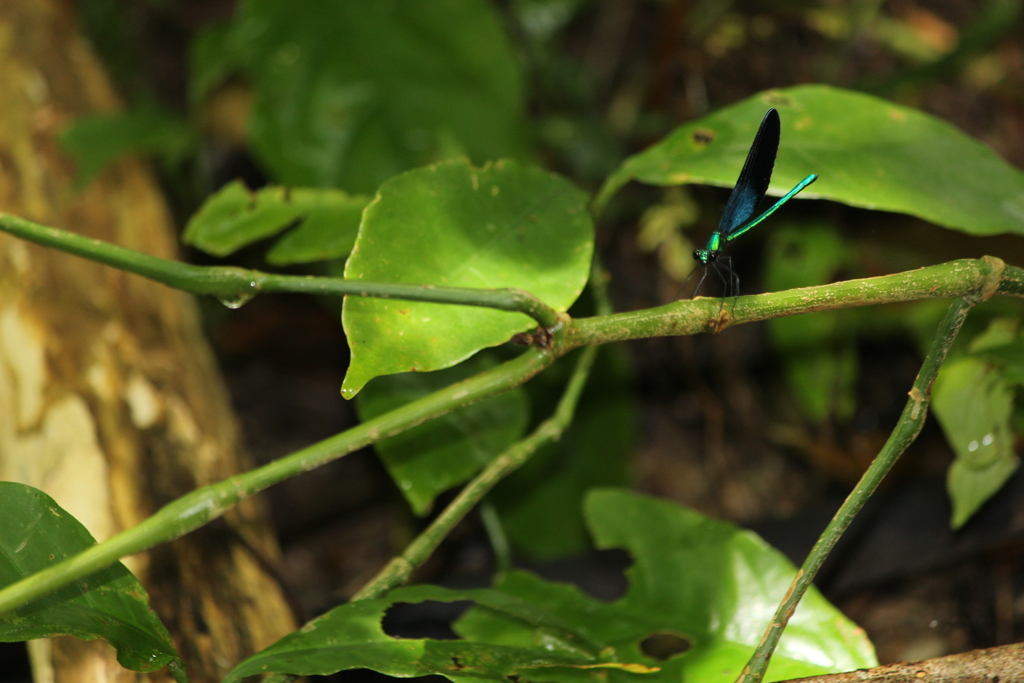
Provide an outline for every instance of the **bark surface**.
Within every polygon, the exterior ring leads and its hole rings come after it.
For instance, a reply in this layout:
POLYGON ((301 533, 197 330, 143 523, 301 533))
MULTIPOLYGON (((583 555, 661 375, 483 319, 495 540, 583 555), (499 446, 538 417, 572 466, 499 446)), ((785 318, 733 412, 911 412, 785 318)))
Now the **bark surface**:
MULTIPOLYGON (((201 329, 194 300, 188 296, 116 270, 0 235, 0 478, 41 487, 81 521, 99 541, 139 522, 160 506, 194 488, 223 479, 249 467, 240 449, 238 428, 219 371, 201 329)), ((149 168, 136 161, 121 161, 82 190, 75 187, 75 168, 57 141, 61 130, 78 116, 116 110, 120 103, 76 20, 74 3, 63 0, 33 0, 29 2, 0 2, 0 210, 159 256, 175 257, 177 241, 168 211, 149 168)), ((276 555, 276 546, 256 503, 249 502, 212 526, 126 562, 149 589, 153 607, 169 629, 194 681, 215 681, 241 659, 295 628, 279 586, 264 568, 276 555)), ((59 638, 30 646, 37 681, 88 683, 102 681, 169 680, 167 670, 146 676, 122 670, 106 643, 59 638)))

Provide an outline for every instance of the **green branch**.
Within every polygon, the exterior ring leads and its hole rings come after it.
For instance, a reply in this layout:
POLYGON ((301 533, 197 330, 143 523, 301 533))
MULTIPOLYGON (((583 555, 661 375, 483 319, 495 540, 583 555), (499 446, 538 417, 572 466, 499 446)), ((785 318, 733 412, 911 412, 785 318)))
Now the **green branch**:
POLYGON ((944 317, 912 388, 902 416, 886 443, 856 486, 844 502, 803 563, 765 632, 755 652, 738 679, 739 683, 760 683, 784 629, 823 563, 842 535, 898 459, 916 438, 924 425, 931 397, 931 389, 948 352, 970 310, 978 300, 992 295, 998 285, 1000 272, 995 269, 988 285, 978 289, 979 294, 954 300, 944 317))
POLYGON ((1024 297, 1024 269, 1006 266, 1000 259, 986 256, 981 259, 959 260, 896 274, 728 299, 704 298, 678 301, 658 307, 610 315, 576 319, 556 340, 567 348, 635 339, 717 332, 734 325, 790 315, 880 304, 972 296, 987 287, 993 287, 992 293, 1024 297))
POLYGON ((21 238, 137 274, 187 292, 214 296, 230 306, 240 305, 261 292, 291 292, 324 295, 349 295, 484 307, 527 314, 547 330, 557 328, 565 317, 529 292, 517 289, 481 289, 371 282, 328 277, 285 275, 227 266, 199 266, 157 257, 100 240, 84 237, 71 232, 38 224, 7 214, 0 214, 0 229, 21 238))
POLYGON ((274 484, 325 464, 386 437, 391 436, 456 409, 520 385, 554 362, 554 355, 537 348, 531 348, 517 358, 436 392, 257 469, 193 491, 170 503, 136 526, 57 564, 23 579, 0 590, 0 615, 114 563, 120 558, 177 538, 217 518, 240 501, 274 484))

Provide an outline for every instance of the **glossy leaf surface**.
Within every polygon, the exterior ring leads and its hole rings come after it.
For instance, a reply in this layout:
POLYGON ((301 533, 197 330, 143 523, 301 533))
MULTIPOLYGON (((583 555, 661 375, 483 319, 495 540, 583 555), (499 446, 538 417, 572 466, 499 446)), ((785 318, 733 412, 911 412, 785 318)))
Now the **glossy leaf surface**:
MULTIPOLYGON (((120 562, 20 608, 0 615, 0 642, 14 642, 60 635, 70 635, 86 640, 102 638, 116 648, 119 664, 135 671, 153 671, 167 665, 178 657, 166 629, 149 606, 148 596, 138 580, 120 562)), ((5 586, 57 563, 95 544, 95 540, 81 524, 44 492, 29 486, 11 482, 0 482, 0 518, 3 522, 0 532, 0 586, 5 586)))
POLYGON ((646 672, 647 667, 615 661, 575 625, 565 622, 543 605, 499 591, 486 589, 456 591, 435 586, 417 586, 393 590, 386 598, 353 602, 334 609, 236 666, 222 683, 232 683, 246 676, 270 672, 310 675, 324 675, 355 668, 368 668, 397 678, 438 674, 455 681, 488 680, 507 683, 508 676, 523 676, 531 680, 546 679, 552 667, 603 671, 627 668, 646 672), (536 628, 548 634, 548 642, 509 646, 459 640, 402 639, 387 635, 382 628, 382 620, 388 608, 397 603, 418 603, 427 600, 448 602, 471 600, 511 619, 525 628, 536 628))
MULTIPOLYGON (((588 277, 593 247, 593 225, 586 208, 587 196, 564 178, 530 166, 504 160, 480 169, 458 160, 411 171, 386 182, 365 212, 356 245, 346 265, 346 279, 477 288, 517 288, 529 291, 555 309, 565 311, 579 295, 588 277)), ((342 317, 351 350, 351 363, 342 388, 343 396, 352 397, 373 377, 401 372, 438 370, 456 364, 481 349, 506 342, 514 335, 537 325, 527 315, 484 308, 392 300, 346 297, 342 317)))
MULTIPOLYGON (((625 596, 613 604, 597 601, 568 586, 549 583, 522 572, 508 573, 497 589, 546 606, 560 619, 581 629, 587 638, 610 649, 617 659, 660 666, 662 670, 644 676, 645 681, 665 683, 687 680, 734 682, 788 587, 795 570, 785 558, 754 534, 680 506, 617 489, 596 489, 586 499, 586 518, 599 548, 627 548, 634 561, 627 574, 631 586, 625 596), (661 660, 645 655, 641 644, 654 635, 675 639, 680 647, 677 653, 661 660)), ((812 589, 802 602, 781 641, 768 672, 768 681, 872 666, 876 662, 872 648, 864 634, 812 589)), ((456 630, 464 637, 509 645, 532 642, 541 635, 487 608, 476 607, 457 623, 456 630)), ((551 673, 545 678, 555 681, 580 681, 577 673, 551 673)), ((624 674, 609 670, 607 680, 624 681, 624 674)))
MULTIPOLYGON (((791 565, 754 535, 682 507, 613 488, 593 492, 587 499, 586 516, 599 546, 627 548, 633 556, 629 593, 615 604, 594 600, 569 585, 549 582, 523 571, 506 572, 496 588, 456 591, 428 585, 397 589, 381 599, 359 601, 340 606, 238 665, 224 681, 228 683, 256 673, 327 674, 360 667, 399 677, 440 674, 454 681, 478 679, 506 682, 511 675, 533 680, 602 683, 704 681, 734 681, 795 571, 791 565), (463 640, 396 639, 385 633, 381 623, 387 609, 398 602, 473 600, 475 606, 453 626, 463 640), (675 651, 652 653, 651 636, 678 646, 675 651)), ((875 664, 872 648, 861 632, 812 589, 783 639, 767 680, 866 667, 875 664)))
POLYGON ((945 122, 920 111, 860 93, 819 85, 811 85, 764 92, 692 123, 681 126, 660 142, 630 158, 607 180, 597 205, 601 205, 630 179, 661 186, 695 183, 732 187, 758 125, 768 106, 777 108, 782 122, 781 142, 768 194, 782 195, 810 172, 821 176, 816 183, 802 192, 798 198, 824 198, 860 207, 906 213, 946 227, 977 235, 1008 233, 1024 234, 1024 175, 989 148, 945 122))

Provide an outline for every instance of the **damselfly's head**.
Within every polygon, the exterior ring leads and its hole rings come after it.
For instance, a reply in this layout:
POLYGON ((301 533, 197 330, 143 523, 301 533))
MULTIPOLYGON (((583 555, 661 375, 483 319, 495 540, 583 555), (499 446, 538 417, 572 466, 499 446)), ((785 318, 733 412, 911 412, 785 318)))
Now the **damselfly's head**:
POLYGON ((709 238, 705 248, 701 249, 695 249, 693 253, 693 258, 703 265, 708 265, 708 263, 716 260, 722 245, 722 241, 721 234, 716 230, 709 238))

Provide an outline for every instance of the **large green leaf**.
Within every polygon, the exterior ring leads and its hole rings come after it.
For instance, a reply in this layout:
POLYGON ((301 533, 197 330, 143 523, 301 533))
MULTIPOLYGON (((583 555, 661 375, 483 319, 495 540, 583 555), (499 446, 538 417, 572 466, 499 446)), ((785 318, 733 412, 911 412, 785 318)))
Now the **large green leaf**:
POLYGON ((860 207, 907 213, 943 226, 978 235, 1024 232, 1024 175, 984 145, 945 122, 916 110, 867 95, 815 84, 765 92, 679 128, 662 141, 629 159, 607 180, 597 203, 601 207, 613 193, 632 179, 659 186, 698 183, 732 187, 737 177, 760 121, 768 107, 778 108, 782 123, 781 141, 769 194, 782 195, 809 173, 819 173, 820 179, 798 196, 825 198, 860 207))
POLYGON ((370 198, 361 196, 350 196, 341 191, 329 189, 287 188, 279 186, 266 187, 254 192, 249 191, 241 181, 237 180, 230 183, 209 198, 190 220, 182 237, 185 242, 215 256, 225 256, 247 245, 275 234, 300 221, 299 225, 280 239, 268 253, 268 261, 275 265, 285 265, 344 257, 350 253, 356 237, 362 212, 370 198))
POLYGON ((550 667, 606 670, 627 669, 643 672, 647 667, 618 662, 613 653, 602 651, 602 644, 589 639, 578 625, 565 622, 540 603, 530 602, 504 592, 486 589, 456 591, 434 586, 418 586, 391 591, 386 598, 353 602, 338 607, 242 662, 229 673, 222 683, 231 683, 247 676, 272 672, 306 675, 325 675, 348 669, 366 668, 399 678, 438 674, 455 681, 487 680, 508 683, 508 677, 522 675, 530 680, 547 679, 550 667), (387 609, 399 602, 418 603, 427 600, 448 602, 471 600, 509 618, 519 625, 544 631, 546 641, 507 646, 456 640, 401 639, 388 636, 381 627, 387 609))
MULTIPOLYGON (((177 661, 177 655, 167 630, 149 607, 147 592, 123 564, 117 563, 24 606, 0 615, 0 641, 13 642, 59 635, 70 635, 87 640, 102 638, 115 647, 120 665, 135 671, 152 671, 177 661)), ((44 492, 28 486, 11 482, 0 482, 0 588, 58 563, 95 544, 95 540, 81 524, 44 492)))
MULTIPOLYGON (((796 570, 784 557, 752 533, 673 504, 617 489, 595 489, 586 500, 586 518, 599 548, 627 548, 635 561, 627 573, 631 584, 626 595, 614 604, 594 600, 567 586, 548 583, 522 572, 508 573, 496 588, 529 602, 544 605, 563 622, 574 625, 589 640, 603 644, 620 660, 660 666, 662 671, 644 676, 651 683, 677 683, 681 680, 730 682, 736 679, 789 586, 796 570), (660 659, 650 656, 653 637, 677 644, 660 659)), ((871 645, 862 632, 812 589, 805 597, 783 637, 768 672, 767 681, 873 666, 876 662, 871 645)), ((477 606, 456 624, 456 629, 463 637, 510 646, 536 642, 543 634, 489 608, 477 606)), ((579 674, 558 671, 547 674, 546 680, 562 682, 579 681, 579 674)), ((608 671, 607 680, 624 681, 622 672, 608 671)))
POLYGON ((229 37, 234 53, 256 90, 250 132, 257 155, 280 182, 290 185, 339 187, 355 192, 373 192, 381 182, 409 168, 467 153, 475 161, 526 156, 521 76, 518 63, 491 4, 485 0, 403 0, 399 2, 366 2, 362 0, 306 0, 297 4, 272 0, 249 0, 242 5, 229 37))
MULTIPOLYGON (((593 247, 593 224, 586 208, 587 196, 562 177, 508 160, 477 169, 463 161, 450 161, 411 171, 386 182, 366 210, 354 250, 346 265, 345 278, 414 284, 480 288, 516 287, 532 293, 562 312, 579 296, 588 276, 593 247)), ((351 351, 351 363, 341 391, 347 397, 353 396, 373 377, 401 372, 438 370, 456 364, 479 350, 508 341, 512 335, 536 326, 526 315, 483 308, 353 297, 347 296, 343 308, 343 322, 351 351)))
MULTIPOLYGON (((529 408, 525 391, 520 387, 457 410, 398 435, 377 441, 375 447, 390 474, 416 513, 422 515, 428 513, 437 494, 469 479, 498 455, 521 437, 527 425, 529 408)), ((368 420, 496 365, 494 356, 479 354, 453 368, 430 373, 406 373, 376 378, 359 395, 356 405, 361 420, 368 420)))

